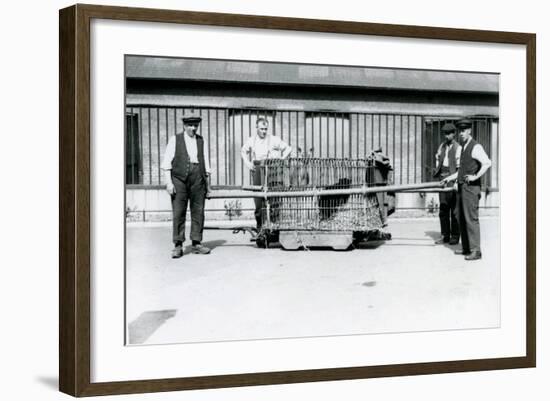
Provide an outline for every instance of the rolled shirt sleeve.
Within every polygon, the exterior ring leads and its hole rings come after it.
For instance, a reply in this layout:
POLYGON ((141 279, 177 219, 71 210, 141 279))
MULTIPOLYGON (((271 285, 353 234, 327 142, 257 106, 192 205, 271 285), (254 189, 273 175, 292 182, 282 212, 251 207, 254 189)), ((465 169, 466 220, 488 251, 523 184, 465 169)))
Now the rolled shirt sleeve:
POLYGON ((279 155, 280 158, 285 158, 289 155, 292 150, 292 148, 285 142, 279 137, 275 136, 273 136, 271 140, 271 147, 270 151, 272 150, 280 152, 279 155))
POLYGON ((484 150, 482 145, 480 144, 476 144, 472 150, 472 158, 473 158, 479 162, 482 166, 487 166, 487 168, 491 166, 493 164, 484 150))
POLYGON ((175 136, 172 136, 169 140, 169 141, 165 150, 163 159, 161 165, 161 169, 166 171, 167 170, 171 170, 172 168, 172 161, 175 155, 175 136))
POLYGON ((291 153, 292 149, 287 143, 282 140, 280 140, 279 148, 281 153, 281 157, 284 158, 285 158, 291 153))
POLYGON ((435 155, 436 165, 437 166, 439 166, 442 161, 440 161, 440 154, 441 150, 444 145, 442 143, 438 148, 435 155))
POLYGON ((248 161, 248 159, 247 157, 251 147, 250 144, 250 136, 245 142, 241 149, 241 157, 244 161, 248 161))
POLYGON ((457 170, 460 166, 460 162, 462 150, 462 146, 458 145, 456 149, 455 160, 456 160, 456 164, 457 170))
POLYGON ((253 137, 249 137, 245 142, 241 149, 241 157, 243 161, 243 163, 250 169, 254 168, 250 161, 251 158, 252 160, 254 156, 252 153, 252 149, 253 137), (249 159, 249 155, 250 153, 250 157, 249 159))
POLYGON ((209 144, 205 141, 203 141, 203 153, 204 157, 205 169, 206 172, 209 176, 211 173, 211 169, 209 159, 209 144))

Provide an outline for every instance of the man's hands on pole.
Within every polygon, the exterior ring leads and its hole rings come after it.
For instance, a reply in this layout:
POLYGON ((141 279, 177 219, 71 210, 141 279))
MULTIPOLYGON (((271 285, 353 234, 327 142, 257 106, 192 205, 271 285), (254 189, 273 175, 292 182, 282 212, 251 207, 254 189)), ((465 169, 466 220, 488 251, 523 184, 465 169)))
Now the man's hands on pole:
POLYGON ((456 180, 458 176, 458 172, 456 172, 444 178, 440 181, 440 186, 445 187, 447 187, 450 182, 452 182, 454 191, 458 191, 458 185, 456 181, 456 180))

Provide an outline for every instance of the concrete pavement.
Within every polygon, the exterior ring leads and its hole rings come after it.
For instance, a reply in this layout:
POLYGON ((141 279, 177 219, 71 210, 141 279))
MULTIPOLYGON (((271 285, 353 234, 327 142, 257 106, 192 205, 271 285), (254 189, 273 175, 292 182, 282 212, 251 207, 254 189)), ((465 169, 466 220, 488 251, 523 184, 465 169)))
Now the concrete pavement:
POLYGON ((390 219, 388 229, 394 238, 384 243, 367 243, 351 251, 316 250, 304 251, 285 251, 280 248, 258 249, 245 234, 233 234, 229 231, 205 231, 203 243, 213 249, 211 255, 193 255, 188 246, 182 259, 171 259, 171 226, 167 224, 128 224, 127 231, 127 315, 129 344, 154 344, 319 336, 497 327, 500 323, 500 242, 498 217, 481 218, 483 260, 468 262, 452 253, 456 246, 436 246, 433 242, 439 235, 439 219, 390 219))

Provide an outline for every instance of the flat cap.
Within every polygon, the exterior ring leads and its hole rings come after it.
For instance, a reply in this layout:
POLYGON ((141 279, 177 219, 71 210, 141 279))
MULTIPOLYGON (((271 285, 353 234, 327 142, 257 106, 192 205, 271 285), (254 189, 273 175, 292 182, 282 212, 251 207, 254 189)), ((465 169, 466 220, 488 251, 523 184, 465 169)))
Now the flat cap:
POLYGON ((456 125, 459 129, 464 128, 471 128, 472 126, 472 120, 468 119, 460 119, 456 124, 456 125))
POLYGON ((182 117, 182 121, 185 123, 190 123, 194 122, 199 123, 203 120, 198 112, 186 111, 185 111, 182 117))
POLYGON ((456 130, 456 126, 452 123, 445 123, 442 128, 441 131, 444 133, 455 132, 456 130))

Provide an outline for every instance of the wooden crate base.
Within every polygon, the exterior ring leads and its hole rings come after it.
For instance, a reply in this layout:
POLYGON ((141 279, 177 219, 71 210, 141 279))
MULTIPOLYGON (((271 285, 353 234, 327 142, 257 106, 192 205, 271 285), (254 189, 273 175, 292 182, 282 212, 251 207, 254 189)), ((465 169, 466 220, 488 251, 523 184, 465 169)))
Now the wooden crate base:
POLYGON ((335 250, 344 250, 349 248, 353 241, 353 231, 280 231, 279 236, 279 242, 284 249, 291 250, 296 250, 301 248, 320 247, 330 247, 335 250))

